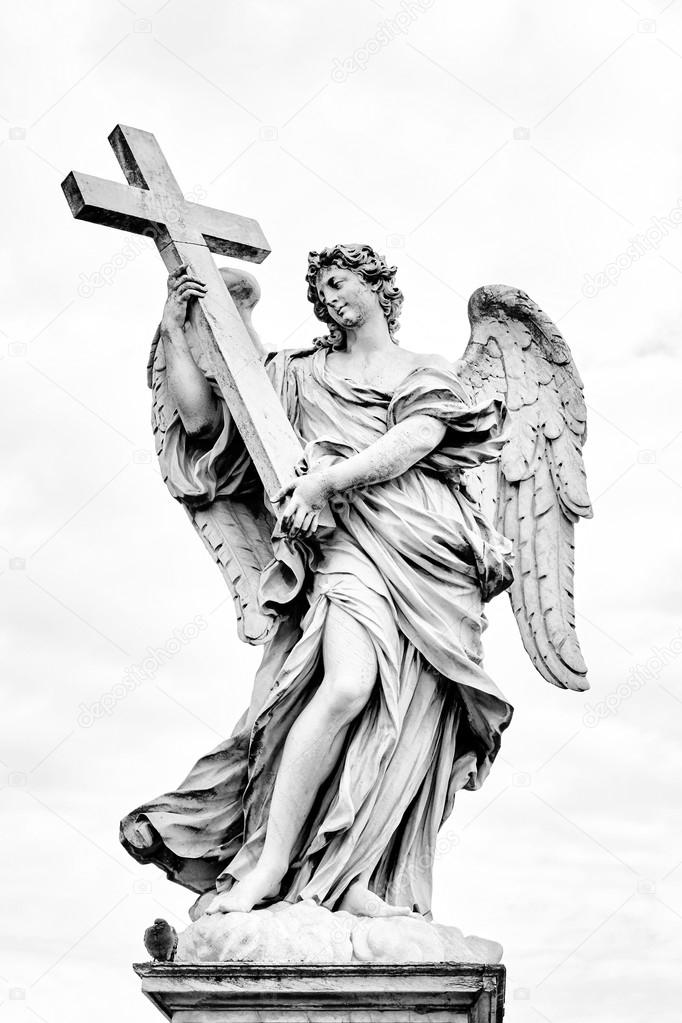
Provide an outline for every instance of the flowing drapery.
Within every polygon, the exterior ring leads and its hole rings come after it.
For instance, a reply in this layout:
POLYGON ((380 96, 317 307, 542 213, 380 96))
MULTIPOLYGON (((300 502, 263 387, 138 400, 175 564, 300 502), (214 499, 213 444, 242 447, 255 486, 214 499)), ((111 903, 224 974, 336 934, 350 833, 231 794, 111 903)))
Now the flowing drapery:
MULTIPOLYGON (((351 491, 333 505, 337 528, 323 536, 294 610, 281 615, 256 678, 263 702, 254 720, 240 719, 231 736, 194 766, 177 790, 141 806, 122 822, 122 842, 139 861, 158 863, 171 878, 198 892, 227 889, 255 865, 263 845, 273 784, 288 731, 323 679, 322 638, 329 607, 337 604, 363 626, 376 652, 379 676, 371 699, 350 729, 338 763, 320 792, 297 842, 279 898, 312 898, 332 909, 355 878, 369 871, 371 889, 391 903, 408 903, 421 913, 430 913, 432 868, 438 831, 451 812, 457 790, 478 788, 490 770, 512 710, 481 665, 484 603, 511 583, 511 544, 486 521, 461 484, 462 471, 498 459, 503 442, 503 410, 497 402, 472 405, 453 371, 423 366, 409 374, 392 395, 337 375, 329 366, 325 349, 278 353, 268 364, 268 374, 304 447, 307 466, 326 465, 364 449, 395 424, 415 414, 434 416, 448 427, 436 450, 396 479, 351 491)), ((182 501, 199 503, 257 486, 251 463, 228 420, 209 451, 191 444, 177 416, 165 432, 161 461, 170 491, 182 501)), ((261 599, 267 603, 277 585, 277 572, 263 574, 261 599)))

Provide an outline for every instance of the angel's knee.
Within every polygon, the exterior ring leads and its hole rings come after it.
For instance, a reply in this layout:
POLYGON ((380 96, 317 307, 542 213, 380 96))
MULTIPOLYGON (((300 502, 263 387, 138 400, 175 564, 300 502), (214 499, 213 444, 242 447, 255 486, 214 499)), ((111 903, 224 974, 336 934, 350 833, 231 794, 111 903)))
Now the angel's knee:
POLYGON ((318 694, 318 698, 328 719, 339 728, 351 722, 362 712, 369 700, 376 681, 376 664, 372 669, 368 665, 369 670, 355 673, 341 668, 326 672, 318 694))
POLYGON ((326 625, 323 648, 324 678, 317 695, 328 716, 338 723, 345 724, 350 722, 363 710, 369 699, 377 679, 377 660, 373 645, 365 628, 349 614, 337 607, 331 607, 326 625))

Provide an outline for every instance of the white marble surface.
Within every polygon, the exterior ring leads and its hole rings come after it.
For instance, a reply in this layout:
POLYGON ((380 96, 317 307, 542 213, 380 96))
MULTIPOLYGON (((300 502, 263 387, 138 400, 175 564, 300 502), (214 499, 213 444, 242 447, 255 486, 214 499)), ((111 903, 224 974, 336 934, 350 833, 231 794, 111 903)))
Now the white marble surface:
POLYGON ((504 1009, 505 969, 502 965, 461 964, 452 963, 385 965, 356 963, 351 965, 223 963, 197 964, 178 963, 164 964, 144 963, 133 966, 141 980, 143 992, 172 1023, 354 1023, 473 1023, 500 1023, 504 1009))
POLYGON ((304 901, 294 904, 280 903, 268 909, 201 916, 180 934, 176 958, 177 963, 229 962, 327 964, 378 963, 386 964, 451 962, 495 964, 501 962, 502 948, 499 943, 475 936, 464 936, 458 928, 429 922, 417 916, 385 918, 358 917, 345 912, 331 912, 310 901, 304 901))

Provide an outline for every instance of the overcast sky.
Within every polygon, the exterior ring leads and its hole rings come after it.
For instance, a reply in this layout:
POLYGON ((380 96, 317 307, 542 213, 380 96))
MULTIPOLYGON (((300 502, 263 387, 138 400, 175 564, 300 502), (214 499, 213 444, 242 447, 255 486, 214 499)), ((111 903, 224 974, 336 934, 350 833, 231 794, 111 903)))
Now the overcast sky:
POLYGON ((559 692, 535 674, 521 646, 506 596, 490 607, 486 666, 517 709, 499 760, 481 792, 460 794, 436 863, 436 919, 499 940, 506 946, 509 1023, 633 1023, 678 1021, 682 906, 679 776, 682 770, 680 535, 682 488, 679 349, 682 326, 682 2, 678 0, 555 0, 278 2, 33 2, 5 6, 0 69, 0 168, 4 192, 1 337, 3 493, 2 589, 11 625, 2 749, 2 810, 11 815, 2 844, 4 948, 0 969, 0 1012, 6 1019, 66 1023, 156 1018, 128 964, 144 958, 142 930, 158 914, 182 926, 193 896, 129 860, 117 844, 118 819, 140 802, 176 786, 194 760, 226 735, 246 704, 259 653, 238 643, 232 607, 218 573, 164 487, 153 459, 145 373, 148 345, 163 304, 166 272, 151 243, 72 219, 58 185, 70 168, 123 180, 106 138, 117 121, 155 132, 182 187, 197 201, 258 218, 274 250, 257 273, 264 294, 255 319, 266 344, 277 347, 305 345, 318 331, 303 283, 307 251, 338 241, 369 241, 398 264, 406 300, 400 339, 405 346, 458 358, 467 341, 466 299, 482 283, 508 283, 524 288, 560 324, 584 379, 590 417, 586 461, 596 518, 577 527, 577 621, 593 689, 585 695, 559 692), (105 717, 87 726, 87 708, 199 616, 205 627, 105 717))

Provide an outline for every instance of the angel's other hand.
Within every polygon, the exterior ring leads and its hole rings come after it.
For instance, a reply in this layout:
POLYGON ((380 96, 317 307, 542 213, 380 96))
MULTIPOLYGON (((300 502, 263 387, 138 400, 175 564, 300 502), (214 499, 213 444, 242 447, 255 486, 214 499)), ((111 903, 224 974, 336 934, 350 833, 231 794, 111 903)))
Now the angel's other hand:
POLYGON ((273 499, 277 502, 289 497, 282 514, 281 529, 291 537, 307 537, 316 531, 320 514, 327 502, 331 493, 329 482, 325 474, 319 471, 314 471, 290 481, 273 499))

